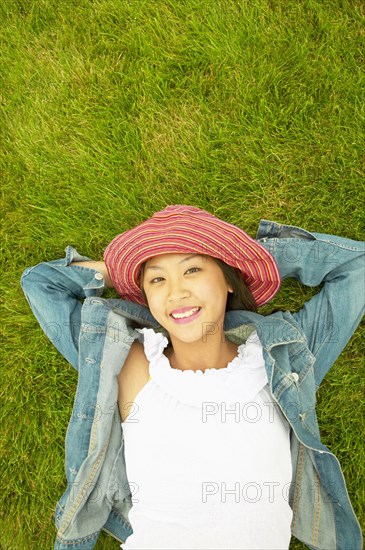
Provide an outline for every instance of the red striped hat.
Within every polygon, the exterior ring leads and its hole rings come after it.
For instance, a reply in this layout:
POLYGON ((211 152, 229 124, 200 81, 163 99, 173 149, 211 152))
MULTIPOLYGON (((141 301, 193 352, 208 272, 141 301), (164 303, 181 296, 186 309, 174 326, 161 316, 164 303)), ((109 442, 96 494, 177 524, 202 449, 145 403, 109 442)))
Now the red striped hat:
POLYGON ((276 294, 280 286, 280 277, 278 268, 273 257, 265 248, 239 228, 218 218, 211 214, 194 206, 172 205, 156 213, 152 217, 133 228, 115 237, 104 251, 104 259, 110 276, 119 295, 124 299, 146 305, 141 292, 139 282, 141 265, 150 258, 163 254, 174 253, 196 253, 218 258, 230 266, 239 269, 258 306, 265 304, 276 294))

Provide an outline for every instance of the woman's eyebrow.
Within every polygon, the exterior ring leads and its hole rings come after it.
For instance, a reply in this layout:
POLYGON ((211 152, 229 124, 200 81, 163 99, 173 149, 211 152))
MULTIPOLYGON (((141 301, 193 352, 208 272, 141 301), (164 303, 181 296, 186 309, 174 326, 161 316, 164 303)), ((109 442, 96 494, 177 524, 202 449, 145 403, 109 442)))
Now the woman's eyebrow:
MULTIPOLYGON (((199 256, 200 258, 202 255, 197 253, 195 254, 189 255, 189 256, 181 260, 178 264, 179 265, 190 260, 195 257, 199 256)), ((148 265, 145 269, 146 272, 149 269, 164 269, 163 266, 161 266, 157 264, 153 265, 148 265)))
POLYGON ((179 262, 179 264, 181 264, 188 261, 193 258, 196 257, 201 256, 201 254, 196 253, 191 255, 190 255, 179 262))

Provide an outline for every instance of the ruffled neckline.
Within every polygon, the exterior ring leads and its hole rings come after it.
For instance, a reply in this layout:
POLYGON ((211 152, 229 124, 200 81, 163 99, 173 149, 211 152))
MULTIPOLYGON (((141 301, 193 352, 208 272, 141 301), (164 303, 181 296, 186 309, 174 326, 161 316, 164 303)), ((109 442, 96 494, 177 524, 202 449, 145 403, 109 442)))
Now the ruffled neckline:
POLYGON ((182 370, 172 367, 164 351, 168 345, 168 340, 164 335, 148 328, 136 329, 141 335, 141 341, 143 342, 145 354, 149 362, 149 370, 151 379, 168 393, 180 401, 192 405, 201 406, 203 401, 208 401, 233 403, 238 400, 244 402, 252 400, 255 396, 267 383, 267 376, 262 351, 262 347, 256 332, 252 333, 245 343, 238 346, 236 356, 223 368, 211 368, 204 370, 182 370))

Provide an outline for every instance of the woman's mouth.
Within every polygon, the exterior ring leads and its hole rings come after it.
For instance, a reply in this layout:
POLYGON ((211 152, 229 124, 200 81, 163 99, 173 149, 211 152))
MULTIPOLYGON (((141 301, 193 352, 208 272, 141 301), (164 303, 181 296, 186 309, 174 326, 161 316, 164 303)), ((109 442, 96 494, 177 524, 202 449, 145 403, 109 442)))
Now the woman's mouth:
POLYGON ((199 315, 201 311, 201 307, 196 306, 190 307, 186 307, 177 309, 171 312, 169 315, 173 320, 174 322, 179 324, 188 323, 196 319, 199 315))

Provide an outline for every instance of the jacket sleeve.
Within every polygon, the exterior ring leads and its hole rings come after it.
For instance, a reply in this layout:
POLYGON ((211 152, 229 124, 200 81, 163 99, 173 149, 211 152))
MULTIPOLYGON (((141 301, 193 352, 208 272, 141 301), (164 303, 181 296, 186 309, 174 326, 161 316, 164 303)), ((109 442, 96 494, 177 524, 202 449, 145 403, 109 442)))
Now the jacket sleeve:
POLYGON ((321 290, 305 303, 302 309, 292 315, 302 328, 307 338, 309 348, 316 358, 315 375, 317 386, 323 378, 342 351, 356 329, 364 313, 365 307, 365 243, 331 235, 318 233, 311 233, 300 228, 264 220, 260 223, 257 239, 275 257, 282 279, 289 277, 295 278, 304 285, 312 287, 322 285, 321 290))
POLYGON ((86 261, 91 259, 79 255, 76 249, 68 245, 66 249, 66 258, 42 263, 24 270, 21 279, 21 285, 30 306, 41 327, 49 339, 72 366, 78 370, 79 331, 80 333, 82 300, 87 297, 96 296, 101 296, 105 288, 103 275, 95 270, 80 266, 72 266, 72 261, 86 261))

